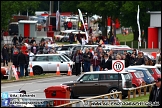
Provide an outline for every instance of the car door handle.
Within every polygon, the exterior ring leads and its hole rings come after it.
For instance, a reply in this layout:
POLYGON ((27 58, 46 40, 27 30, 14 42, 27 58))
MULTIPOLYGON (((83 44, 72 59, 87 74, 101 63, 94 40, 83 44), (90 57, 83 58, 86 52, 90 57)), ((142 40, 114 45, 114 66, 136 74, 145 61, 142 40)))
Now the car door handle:
POLYGON ((100 85, 97 83, 93 84, 96 85, 100 85))
POLYGON ((47 63, 50 64, 52 63, 47 63))

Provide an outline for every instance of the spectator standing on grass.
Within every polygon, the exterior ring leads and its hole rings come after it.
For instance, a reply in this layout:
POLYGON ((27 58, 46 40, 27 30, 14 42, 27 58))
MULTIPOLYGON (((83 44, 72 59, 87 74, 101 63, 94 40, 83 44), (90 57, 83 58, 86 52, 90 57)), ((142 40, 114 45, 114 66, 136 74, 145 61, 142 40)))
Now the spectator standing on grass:
POLYGON ((19 44, 23 44, 22 43, 24 39, 20 33, 19 40, 19 44))
POLYGON ((93 56, 91 52, 90 52, 88 48, 87 48, 84 54, 83 55, 84 71, 86 72, 89 72, 90 70, 91 60, 93 56))
POLYGON ((42 43, 40 43, 38 47, 39 53, 42 54, 43 54, 43 51, 44 47, 42 43))
POLYGON ((80 50, 77 50, 75 55, 73 56, 73 60, 75 63, 75 68, 76 76, 77 76, 81 74, 81 69, 82 55, 80 54, 80 50))
POLYGON ((11 45, 9 45, 8 50, 8 62, 12 62, 12 49, 11 45))
POLYGON ((50 48, 49 50, 48 46, 47 44, 43 50, 43 54, 48 54, 50 52, 50 48))
MULTIPOLYGON (((159 107, 160 108, 162 106, 161 99, 161 78, 156 78, 158 79, 154 82, 156 83, 152 88, 151 92, 150 93, 149 100, 147 100, 151 103, 156 102, 160 105, 158 106, 151 106, 154 107, 159 107)), ((150 105, 149 107, 151 107, 150 105)), ((156 105, 156 104, 155 103, 155 105, 156 105)))
POLYGON ((31 49, 28 49, 29 61, 32 61, 34 56, 34 53, 31 52, 31 49))
POLYGON ((16 48, 13 53, 12 61, 14 66, 16 67, 14 68, 17 68, 18 71, 18 64, 19 66, 18 61, 18 56, 19 52, 16 48))
POLYGON ((97 52, 95 52, 93 56, 93 59, 91 60, 91 64, 93 67, 93 71, 99 71, 100 70, 100 66, 101 60, 100 55, 99 57, 97 52))
POLYGON ((20 77, 23 77, 24 75, 25 64, 27 64, 27 60, 25 54, 23 54, 23 53, 20 49, 20 52, 18 56, 18 63, 20 67, 20 77))
POLYGON ((38 46, 34 43, 32 47, 31 48, 31 52, 35 54, 37 54, 38 48, 38 46))
POLYGON ((6 44, 5 44, 2 49, 3 62, 3 66, 5 66, 5 62, 8 67, 8 49, 6 44))
POLYGON ((104 55, 104 61, 103 59, 100 65, 103 71, 107 71, 112 69, 112 61, 113 60, 109 59, 109 55, 107 54, 104 55))
POLYGON ((16 44, 18 40, 17 36, 15 34, 12 40, 14 46, 15 44, 16 46, 16 44))
POLYGON ((145 63, 144 58, 142 52, 139 52, 137 58, 136 57, 134 65, 144 65, 145 63))
POLYGON ((81 45, 82 43, 82 39, 81 41, 82 37, 82 35, 79 30, 79 33, 77 35, 77 40, 78 40, 81 45))
POLYGON ((74 40, 74 34, 71 32, 69 36, 70 45, 71 44, 73 44, 74 40))
POLYGON ((29 54, 27 49, 25 53, 24 53, 26 58, 25 71, 25 76, 27 77, 28 76, 28 72, 29 60, 29 54))
POLYGON ((36 44, 36 40, 34 38, 33 36, 30 42, 32 45, 35 41, 36 44))

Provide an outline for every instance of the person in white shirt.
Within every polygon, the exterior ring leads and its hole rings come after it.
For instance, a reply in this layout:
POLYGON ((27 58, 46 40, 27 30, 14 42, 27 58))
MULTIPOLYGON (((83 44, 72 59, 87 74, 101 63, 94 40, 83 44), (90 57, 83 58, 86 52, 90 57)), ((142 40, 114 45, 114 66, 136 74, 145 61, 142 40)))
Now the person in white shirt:
POLYGON ((82 45, 86 45, 87 42, 86 41, 84 37, 82 37, 82 45))
POLYGON ((34 53, 32 53, 30 49, 28 49, 29 61, 32 61, 34 57, 34 53))

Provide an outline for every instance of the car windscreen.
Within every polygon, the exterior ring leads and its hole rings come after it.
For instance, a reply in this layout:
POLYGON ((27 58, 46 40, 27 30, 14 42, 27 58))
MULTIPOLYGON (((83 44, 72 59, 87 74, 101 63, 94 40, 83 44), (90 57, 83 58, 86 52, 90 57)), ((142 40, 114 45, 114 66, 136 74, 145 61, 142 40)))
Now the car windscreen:
POLYGON ((134 72, 134 74, 136 77, 137 78, 141 78, 140 74, 138 72, 134 72))
POLYGON ((146 73, 148 76, 152 76, 148 70, 147 69, 146 73))
POLYGON ((159 69, 156 68, 155 71, 159 74, 161 74, 161 70, 160 72, 161 68, 159 69))
POLYGON ((144 77, 144 75, 142 71, 137 71, 142 78, 144 77))
POLYGON ((150 74, 154 74, 153 70, 150 68, 146 68, 149 72, 150 74))
POLYGON ((73 61, 69 58, 64 54, 62 55, 68 62, 73 61))
POLYGON ((126 74, 123 74, 125 79, 127 80, 131 80, 131 78, 129 74, 128 73, 124 73, 126 74))

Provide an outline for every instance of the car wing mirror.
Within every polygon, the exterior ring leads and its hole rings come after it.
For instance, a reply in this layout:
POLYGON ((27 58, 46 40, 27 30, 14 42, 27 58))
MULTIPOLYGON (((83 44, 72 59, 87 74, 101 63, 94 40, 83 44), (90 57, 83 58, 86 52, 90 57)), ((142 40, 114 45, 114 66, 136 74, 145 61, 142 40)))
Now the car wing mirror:
POLYGON ((63 63, 63 60, 61 60, 61 63, 63 63))
POLYGON ((78 82, 83 83, 83 80, 82 79, 78 82))

